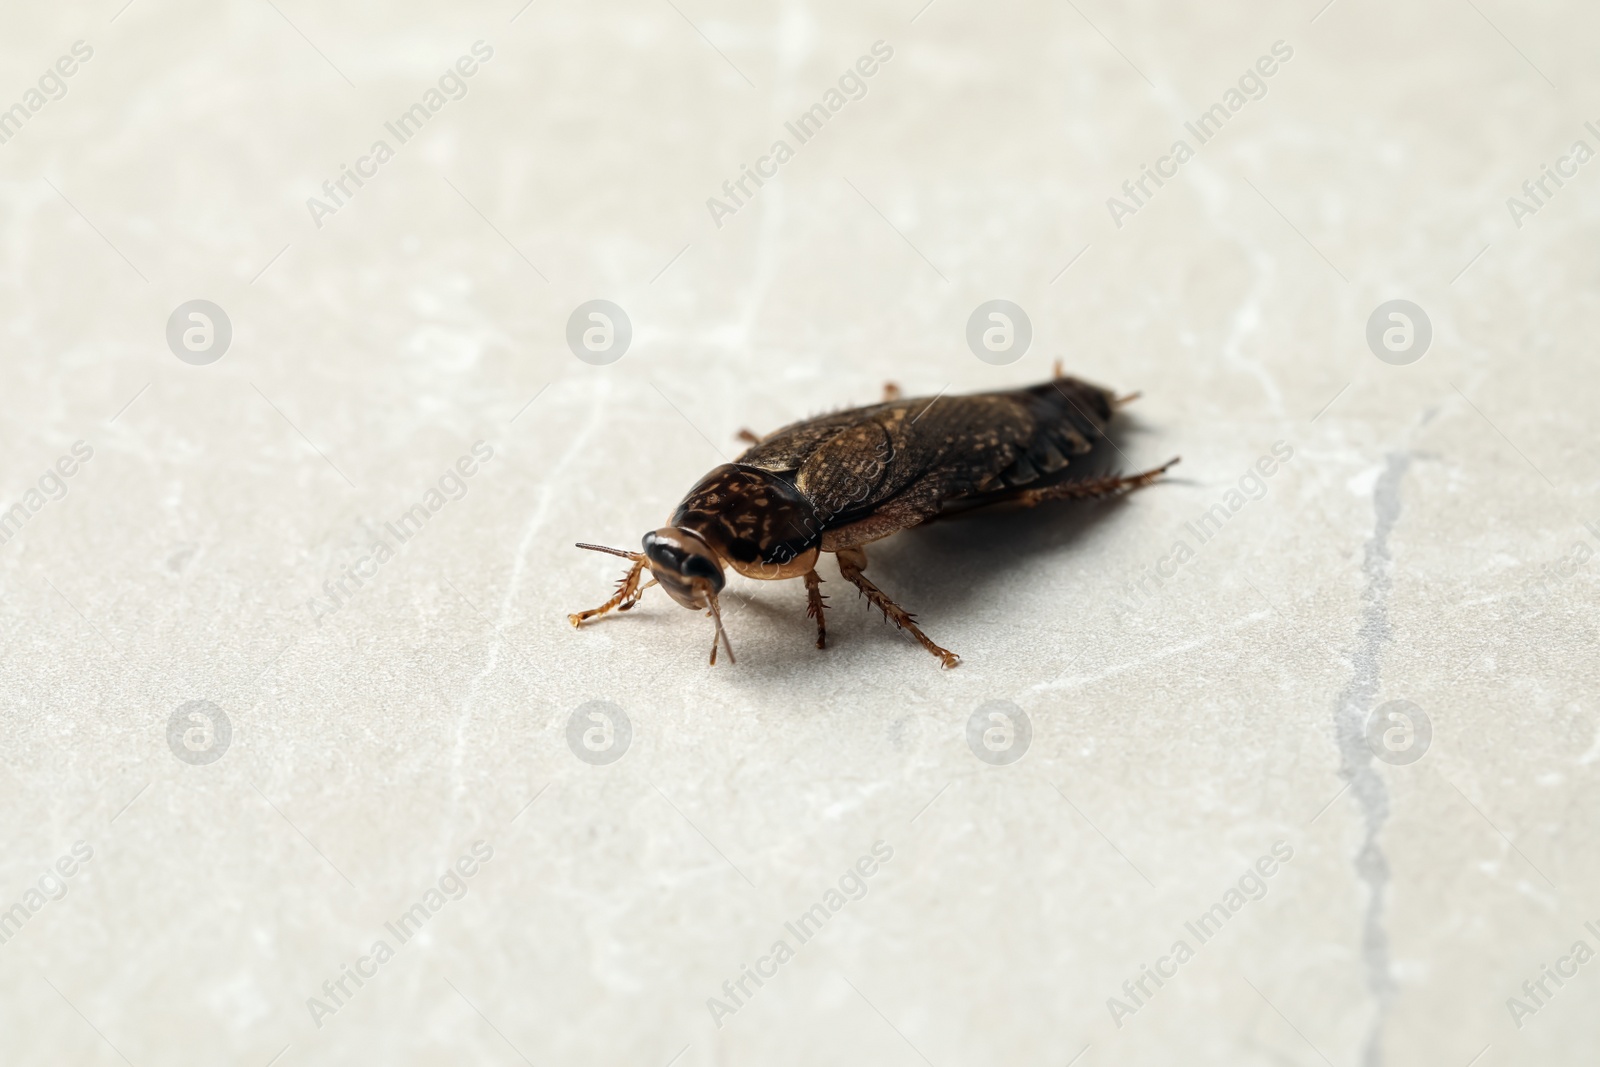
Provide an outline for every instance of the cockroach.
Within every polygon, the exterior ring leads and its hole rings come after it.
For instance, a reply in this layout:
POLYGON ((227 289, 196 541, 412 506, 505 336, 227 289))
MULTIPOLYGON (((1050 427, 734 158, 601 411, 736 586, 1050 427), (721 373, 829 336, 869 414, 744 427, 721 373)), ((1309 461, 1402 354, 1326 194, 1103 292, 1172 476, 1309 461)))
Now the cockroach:
POLYGON ((713 469, 690 490, 664 527, 644 534, 641 553, 580 542, 576 547, 618 555, 633 563, 611 598, 599 607, 567 616, 574 627, 612 610, 629 611, 649 587, 658 585, 682 607, 705 612, 715 621, 710 663, 716 664, 719 642, 734 659, 718 605, 727 566, 749 579, 804 579, 819 650, 826 647, 824 600, 816 567, 821 552, 834 553, 841 576, 949 669, 961 658, 928 638, 908 613, 865 577, 867 544, 938 518, 1002 504, 1031 507, 1047 501, 1108 498, 1151 484, 1180 459, 1131 475, 1093 473, 1114 412, 1139 394, 1118 398, 1107 389, 1062 374, 1059 362, 1050 381, 1015 390, 907 399, 890 383, 882 402, 799 421, 765 436, 739 432, 751 446, 734 461, 713 469), (640 585, 646 567, 652 579, 640 585))

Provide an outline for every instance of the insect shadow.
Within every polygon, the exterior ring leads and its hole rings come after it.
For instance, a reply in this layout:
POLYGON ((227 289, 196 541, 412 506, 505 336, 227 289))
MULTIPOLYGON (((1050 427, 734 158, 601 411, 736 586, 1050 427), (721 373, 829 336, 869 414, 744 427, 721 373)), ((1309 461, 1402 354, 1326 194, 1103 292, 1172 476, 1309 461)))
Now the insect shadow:
MULTIPOLYGON (((872 577, 917 615, 920 623, 949 630, 975 607, 995 601, 995 588, 1039 560, 1058 564, 1063 602, 1047 609, 1049 616, 1032 622, 1046 626, 1066 616, 1078 574, 1071 547, 1092 535, 1099 524, 1132 521, 1139 508, 1127 496, 1099 502, 1060 502, 1027 509, 987 508, 942 519, 885 540, 873 554, 872 577)), ((892 626, 874 626, 881 616, 858 598, 849 585, 835 579, 832 566, 824 565, 830 629, 829 649, 820 652, 791 638, 789 630, 805 622, 794 595, 775 596, 767 589, 755 590, 739 610, 740 630, 748 635, 753 626, 781 631, 782 640, 767 641, 760 657, 750 657, 748 671, 727 678, 732 685, 786 678, 800 671, 816 671, 818 657, 853 654, 848 649, 871 647, 875 653, 907 642, 892 626)))

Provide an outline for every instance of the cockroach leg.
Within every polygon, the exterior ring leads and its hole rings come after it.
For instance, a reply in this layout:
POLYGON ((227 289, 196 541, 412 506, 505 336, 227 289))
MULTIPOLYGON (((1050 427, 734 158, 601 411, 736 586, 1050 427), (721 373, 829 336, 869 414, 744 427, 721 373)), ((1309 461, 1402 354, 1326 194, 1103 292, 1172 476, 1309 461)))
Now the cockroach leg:
POLYGON ((637 588, 630 598, 628 599, 617 608, 618 611, 628 611, 638 603, 644 591, 659 584, 657 580, 653 578, 637 588))
POLYGON ((817 638, 816 647, 823 650, 826 646, 826 628, 824 615, 825 607, 824 602, 825 598, 820 592, 821 580, 813 568, 803 576, 808 597, 808 616, 815 619, 817 624, 817 638))
MULTIPOLYGON (((633 560, 633 567, 617 582, 617 591, 610 599, 597 608, 567 615, 570 623, 575 627, 580 627, 587 620, 621 606, 621 610, 627 610, 636 603, 643 591, 638 584, 646 561, 641 553, 624 553, 617 550, 609 550, 614 554, 622 555, 633 560)), ((653 578, 650 584, 656 584, 653 578)))
POLYGON ((884 383, 882 402, 890 402, 900 399, 903 395, 900 387, 896 382, 889 381, 884 383))
POLYGON ((1142 396, 1142 392, 1136 391, 1125 396, 1112 398, 1111 402, 1113 409, 1119 409, 1129 404, 1138 399, 1142 396))
POLYGON ((761 437, 747 428, 741 427, 736 434, 737 439, 749 444, 755 445, 760 443, 761 437))
POLYGON ((855 585, 868 600, 882 611, 887 619, 894 622, 899 628, 908 632, 927 650, 940 659, 945 669, 953 668, 961 662, 958 655, 937 645, 926 636, 914 622, 914 617, 892 601, 862 573, 867 563, 865 551, 859 547, 839 549, 835 554, 842 576, 855 585))
POLYGON ((1099 499, 1116 496, 1150 485, 1169 469, 1178 463, 1181 457, 1175 457, 1159 467, 1128 476, 1115 475, 1058 484, 1044 488, 1020 491, 1013 499, 1016 503, 1030 507, 1045 501, 1099 499))
POLYGON ((726 646, 730 665, 736 663, 734 653, 722 623, 718 600, 715 594, 708 594, 709 614, 714 618, 715 628, 709 664, 713 666, 717 663, 718 641, 726 646))

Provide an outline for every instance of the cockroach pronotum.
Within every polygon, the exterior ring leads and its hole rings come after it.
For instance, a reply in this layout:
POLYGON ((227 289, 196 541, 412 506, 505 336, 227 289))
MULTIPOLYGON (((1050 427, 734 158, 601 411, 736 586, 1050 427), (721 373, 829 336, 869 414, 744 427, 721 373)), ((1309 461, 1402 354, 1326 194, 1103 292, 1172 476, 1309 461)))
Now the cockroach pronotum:
POLYGON ((1003 503, 1028 507, 1047 501, 1101 499, 1148 485, 1180 460, 1132 475, 1092 475, 1092 463, 1116 409, 1139 395, 1117 398, 1111 391, 1062 374, 1059 362, 1050 381, 1017 390, 904 399, 891 383, 881 403, 806 419, 760 437, 746 430, 739 435, 752 445, 733 462, 715 468, 690 490, 664 527, 643 535, 642 553, 582 543, 576 547, 614 554, 633 562, 612 597, 599 607, 567 616, 574 626, 612 610, 630 610, 649 587, 659 584, 680 606, 709 613, 715 624, 710 662, 715 665, 719 641, 734 658, 718 605, 727 567, 756 580, 803 578, 820 650, 827 644, 823 597, 815 567, 821 552, 834 552, 841 575, 949 669, 960 662, 959 656, 928 639, 909 614, 864 576, 867 544, 937 518, 1003 503), (640 585, 647 566, 652 580, 640 585))

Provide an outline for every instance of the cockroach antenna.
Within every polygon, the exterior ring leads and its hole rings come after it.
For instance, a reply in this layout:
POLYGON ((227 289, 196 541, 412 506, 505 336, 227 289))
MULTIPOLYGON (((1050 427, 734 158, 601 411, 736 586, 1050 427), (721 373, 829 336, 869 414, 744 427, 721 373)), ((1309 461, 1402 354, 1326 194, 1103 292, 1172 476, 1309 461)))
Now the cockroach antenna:
POLYGON ((628 551, 611 547, 584 543, 576 543, 575 547, 610 554, 637 562, 644 558, 642 553, 628 551))
POLYGON ((719 639, 726 647, 730 664, 736 663, 731 643, 725 631, 721 618, 717 596, 709 593, 708 600, 710 607, 709 614, 713 617, 715 624, 715 630, 710 658, 710 664, 714 666, 716 662, 719 639))

